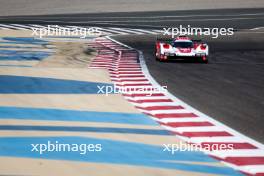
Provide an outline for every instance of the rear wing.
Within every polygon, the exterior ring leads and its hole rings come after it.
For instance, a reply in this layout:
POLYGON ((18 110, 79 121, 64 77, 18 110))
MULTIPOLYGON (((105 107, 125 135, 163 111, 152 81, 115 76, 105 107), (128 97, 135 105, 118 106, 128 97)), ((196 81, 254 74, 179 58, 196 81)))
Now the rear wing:
MULTIPOLYGON (((175 38, 171 38, 171 36, 156 36, 156 42, 173 43, 171 42, 173 42, 175 38)), ((205 43, 200 39, 194 39, 196 38, 192 39, 192 42, 197 43, 205 43)))

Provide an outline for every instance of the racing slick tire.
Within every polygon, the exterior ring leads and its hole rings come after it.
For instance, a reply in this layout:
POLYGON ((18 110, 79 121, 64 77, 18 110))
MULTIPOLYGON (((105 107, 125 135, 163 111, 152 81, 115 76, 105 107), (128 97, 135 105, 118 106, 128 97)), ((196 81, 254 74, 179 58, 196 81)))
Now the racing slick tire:
POLYGON ((161 58, 161 54, 158 54, 157 50, 156 49, 155 54, 156 61, 162 62, 163 60, 161 58))
POLYGON ((208 62, 208 56, 203 56, 205 57, 201 57, 202 64, 203 63, 208 64, 209 60, 208 62))

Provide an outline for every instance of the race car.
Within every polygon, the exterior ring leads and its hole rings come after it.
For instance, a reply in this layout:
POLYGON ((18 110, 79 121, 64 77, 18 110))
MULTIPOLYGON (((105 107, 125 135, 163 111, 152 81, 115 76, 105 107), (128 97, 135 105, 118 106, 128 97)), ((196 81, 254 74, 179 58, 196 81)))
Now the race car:
POLYGON ((208 45, 200 40, 191 40, 189 37, 185 36, 178 36, 178 37, 172 40, 164 40, 158 39, 156 42, 156 51, 155 49, 156 60, 161 61, 165 61, 173 59, 194 59, 198 61, 201 61, 208 64, 209 47, 208 45))

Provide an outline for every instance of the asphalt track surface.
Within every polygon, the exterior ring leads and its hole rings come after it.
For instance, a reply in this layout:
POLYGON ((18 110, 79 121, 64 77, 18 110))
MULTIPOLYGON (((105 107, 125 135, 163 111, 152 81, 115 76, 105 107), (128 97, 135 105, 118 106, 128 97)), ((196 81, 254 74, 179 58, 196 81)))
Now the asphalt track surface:
POLYGON ((144 12, 149 11, 157 11, 180 10, 209 9, 234 8, 253 8, 264 7, 264 3, 263 0, 220 0, 222 1, 216 0, 166 0, 165 2, 161 0, 47 0, 43 1, 37 0, 0 0, 0 16, 23 15, 53 14, 65 14, 88 13, 94 13, 117 12, 133 12, 140 11, 144 12))
POLYGON ((40 24, 75 25, 86 26, 109 27, 122 27, 131 28, 152 29, 156 29, 161 30, 165 27, 177 27, 180 25, 186 26, 189 25, 192 27, 207 27, 211 28, 216 27, 223 27, 227 28, 232 27, 238 30, 245 29, 250 29, 259 27, 264 26, 264 8, 258 8, 252 9, 220 9, 198 10, 176 11, 164 11, 142 12, 127 12, 105 13, 78 14, 48 15, 22 16, 10 16, 8 17, 0 16, 0 23, 33 24, 40 24))
POLYGON ((264 141, 263 117, 264 111, 264 56, 264 44, 263 46, 264 39, 263 34, 254 34, 242 33, 228 39, 221 39, 208 42, 211 49, 210 64, 203 64, 190 61, 184 61, 161 62, 155 61, 153 44, 156 38, 152 36, 128 37, 115 37, 117 40, 143 51, 146 62, 151 74, 157 81, 160 85, 168 86, 168 90, 175 95, 190 105, 244 134, 253 138, 263 143, 264 141))
POLYGON ((139 12, 87 14, 75 14, 53 15, 0 17, 0 23, 43 24, 60 24, 90 26, 101 26, 126 27, 148 29, 148 28, 161 29, 164 27, 178 27, 180 24, 184 26, 189 25, 193 27, 232 27, 243 32, 230 37, 225 37, 217 39, 206 38, 205 41, 209 42, 211 54, 209 65, 189 62, 172 62, 164 63, 156 62, 153 56, 154 50, 155 36, 120 36, 115 38, 122 42, 143 51, 145 59, 152 75, 160 84, 168 86, 169 91, 187 103, 201 111, 248 136, 253 138, 263 143, 264 141, 263 117, 264 113, 264 60, 263 56, 264 52, 264 38, 261 30, 251 31, 249 29, 264 27, 264 18, 263 7, 258 9, 229 9, 207 10, 173 11, 139 12))

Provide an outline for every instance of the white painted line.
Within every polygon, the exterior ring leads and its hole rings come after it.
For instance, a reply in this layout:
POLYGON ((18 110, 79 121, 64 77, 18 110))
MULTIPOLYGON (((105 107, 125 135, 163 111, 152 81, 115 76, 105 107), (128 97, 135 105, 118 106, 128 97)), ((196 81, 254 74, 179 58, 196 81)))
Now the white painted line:
POLYGON ((139 76, 145 76, 142 74, 132 74, 134 75, 128 74, 116 74, 110 73, 110 76, 115 76, 113 77, 117 76, 115 77, 129 76, 127 77, 132 76, 134 77, 139 76))
POLYGON ((14 26, 18 27, 18 29, 27 30, 32 30, 32 27, 24 25, 18 24, 11 24, 14 26))
POLYGON ((10 25, 0 24, 0 26, 8 29, 18 30, 18 28, 16 27, 14 27, 10 25))
MULTIPOLYGON (((134 100, 148 100, 163 99, 169 99, 165 96, 140 96, 136 97, 138 96, 133 97, 129 97, 123 96, 127 99, 134 100)), ((150 111, 153 112, 155 111, 150 111)))
POLYGON ((186 132, 217 132, 222 131, 224 130, 215 126, 202 126, 186 127, 171 127, 164 125, 162 125, 164 128, 170 130, 168 131, 181 132, 179 133, 186 132))
POLYGON ((114 77, 110 79, 119 81, 126 80, 132 80, 145 79, 144 77, 126 77, 128 78, 121 77, 123 78, 118 77, 114 77))
POLYGON ((250 29, 251 30, 259 30, 264 29, 264 27, 258 27, 250 29))
POLYGON ((141 85, 137 86, 132 85, 134 86, 128 86, 116 85, 117 88, 123 89, 134 92, 148 93, 150 94, 153 92, 151 91, 146 91, 148 90, 141 91, 147 86, 142 85, 144 86, 141 85))
POLYGON ((260 149, 236 149, 232 150, 218 151, 208 152, 208 154, 219 157, 223 159, 227 157, 264 157, 264 151, 260 149))
POLYGON ((208 142, 229 142, 240 143, 244 143, 246 142, 238 137, 232 136, 227 136, 223 137, 217 136, 219 137, 198 137, 192 138, 182 137, 182 139, 186 141, 201 144, 199 143, 208 142))
POLYGON ((204 122, 204 119, 203 119, 199 117, 193 118, 195 117, 191 117, 187 118, 161 118, 163 119, 154 118, 155 120, 163 123, 167 123, 180 122, 204 122))
POLYGON ((0 29, 8 30, 10 28, 5 27, 1 27, 2 25, 0 23, 0 29))
POLYGON ((35 27, 40 28, 46 28, 48 26, 41 25, 31 24, 29 25, 35 27))
POLYGON ((123 32, 130 34, 144 34, 142 32, 138 32, 133 30, 134 29, 122 28, 109 28, 111 29, 123 32))
POLYGON ((155 35, 158 33, 150 30, 138 29, 132 29, 140 32, 142 32, 144 34, 151 34, 155 35))
POLYGON ((228 166, 233 168, 237 170, 244 171, 242 172, 253 174, 251 175, 256 175, 258 173, 264 173, 264 165, 253 165, 239 166, 225 162, 222 161, 222 163, 226 164, 228 166))
POLYGON ((63 27, 72 28, 82 28, 79 26, 66 25, 66 26, 63 27))
POLYGON ((172 114, 179 113, 189 113, 189 111, 185 109, 171 110, 154 110, 150 111, 139 109, 140 111, 154 115, 159 114, 169 114, 174 113, 172 114))
POLYGON ((121 72, 125 74, 126 73, 136 73, 140 71, 110 71, 110 74, 119 74, 121 72))
POLYGON ((119 82, 116 83, 120 84, 147 84, 150 82, 148 81, 123 81, 119 82))
POLYGON ((108 32, 112 34, 116 34, 127 35, 128 33, 115 30, 114 30, 110 28, 99 28, 99 30, 108 32))
POLYGON ((175 106, 175 103, 173 102, 158 102, 144 103, 140 103, 130 102, 133 104, 140 107, 144 107, 155 106, 175 106))
POLYGON ((165 32, 162 30, 151 30, 159 34, 165 32))
POLYGON ((127 68, 129 69, 123 68, 112 68, 111 72, 112 71, 141 71, 141 68, 127 68))

